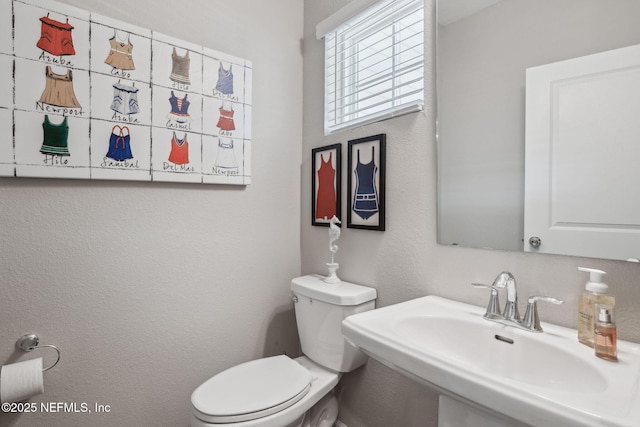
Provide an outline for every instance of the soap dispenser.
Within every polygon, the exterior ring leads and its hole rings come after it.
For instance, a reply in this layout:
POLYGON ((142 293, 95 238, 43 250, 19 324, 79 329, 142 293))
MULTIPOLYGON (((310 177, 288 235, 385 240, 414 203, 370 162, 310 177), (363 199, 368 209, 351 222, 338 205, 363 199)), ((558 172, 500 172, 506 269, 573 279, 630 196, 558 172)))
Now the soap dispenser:
POLYGON ((613 308, 606 304, 596 304, 594 310, 594 341, 595 355, 603 359, 611 361, 617 361, 617 332, 615 323, 613 317, 613 308))
POLYGON ((578 338, 580 342, 590 347, 594 347, 594 308, 595 304, 606 304, 613 308, 615 301, 614 297, 607 294, 608 290, 608 285, 602 280, 607 273, 601 270, 589 268, 579 267, 578 270, 589 273, 590 277, 588 282, 586 283, 584 292, 579 296, 578 317, 578 338))

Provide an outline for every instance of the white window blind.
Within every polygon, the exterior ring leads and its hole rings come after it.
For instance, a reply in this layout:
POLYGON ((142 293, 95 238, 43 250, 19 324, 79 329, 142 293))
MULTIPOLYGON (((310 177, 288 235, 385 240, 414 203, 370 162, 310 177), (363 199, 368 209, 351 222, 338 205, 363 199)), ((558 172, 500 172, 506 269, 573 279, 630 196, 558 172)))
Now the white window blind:
POLYGON ((424 102, 424 0, 384 0, 376 3, 324 35, 325 43, 325 135, 338 130, 395 116, 422 109, 424 102))

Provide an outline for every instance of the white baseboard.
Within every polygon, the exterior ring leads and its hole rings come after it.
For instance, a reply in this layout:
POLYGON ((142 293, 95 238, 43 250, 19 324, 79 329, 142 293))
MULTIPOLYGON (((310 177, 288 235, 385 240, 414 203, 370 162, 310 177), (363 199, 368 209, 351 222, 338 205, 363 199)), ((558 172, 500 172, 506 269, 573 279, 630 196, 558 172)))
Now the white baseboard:
POLYGON ((342 423, 340 420, 336 420, 335 424, 334 422, 334 427, 347 427, 346 424, 342 423))

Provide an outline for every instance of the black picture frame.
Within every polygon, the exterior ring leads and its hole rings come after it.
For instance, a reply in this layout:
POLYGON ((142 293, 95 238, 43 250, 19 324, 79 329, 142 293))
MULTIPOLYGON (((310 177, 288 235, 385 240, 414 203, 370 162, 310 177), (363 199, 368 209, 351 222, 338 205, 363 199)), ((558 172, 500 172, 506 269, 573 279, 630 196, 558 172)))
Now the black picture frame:
POLYGON ((312 198, 311 202, 312 206, 312 225, 328 227, 331 219, 335 214, 340 220, 342 207, 341 201, 342 197, 341 189, 342 167, 341 155, 342 149, 342 144, 338 143, 312 149, 312 198), (333 177, 333 189, 330 185, 331 177, 333 177))
POLYGON ((348 141, 348 199, 347 220, 347 228, 385 231, 385 177, 386 133, 348 141))

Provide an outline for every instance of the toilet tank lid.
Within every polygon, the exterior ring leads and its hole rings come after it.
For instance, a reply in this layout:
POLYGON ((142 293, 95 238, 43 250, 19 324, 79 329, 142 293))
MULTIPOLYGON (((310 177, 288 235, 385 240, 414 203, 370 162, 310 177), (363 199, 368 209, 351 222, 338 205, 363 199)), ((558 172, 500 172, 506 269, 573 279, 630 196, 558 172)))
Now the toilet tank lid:
POLYGON ((376 289, 343 281, 336 284, 327 283, 323 281, 324 276, 316 275, 305 276, 294 278, 291 283, 291 290, 301 295, 321 301, 340 306, 352 306, 362 304, 374 300, 377 296, 376 289))

